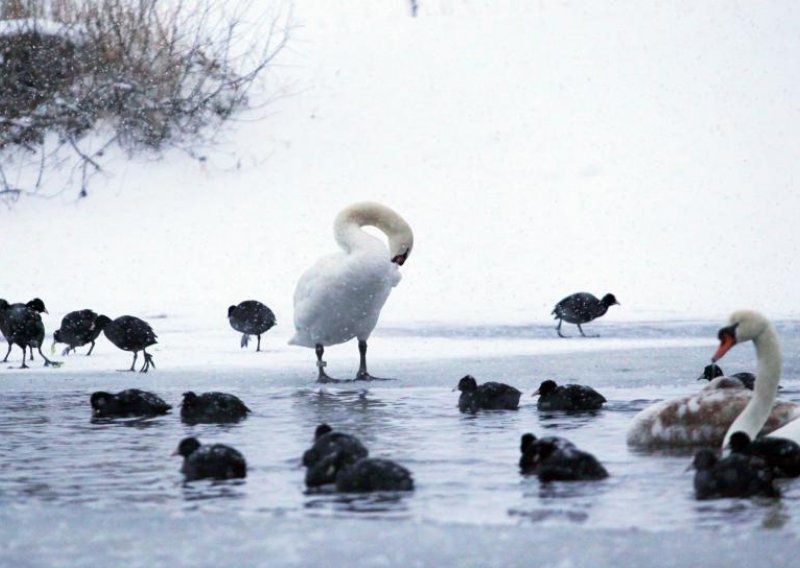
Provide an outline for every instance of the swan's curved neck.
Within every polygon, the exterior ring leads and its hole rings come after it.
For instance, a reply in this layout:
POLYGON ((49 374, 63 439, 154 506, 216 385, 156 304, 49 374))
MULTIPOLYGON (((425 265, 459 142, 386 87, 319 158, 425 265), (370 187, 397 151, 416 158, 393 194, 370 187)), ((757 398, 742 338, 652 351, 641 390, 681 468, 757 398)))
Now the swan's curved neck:
POLYGON ((349 207, 340 212, 334 223, 334 235, 337 242, 346 252, 373 250, 387 250, 382 242, 377 238, 361 229, 365 226, 374 226, 383 232, 388 237, 390 257, 403 252, 403 248, 409 248, 413 241, 411 230, 407 223, 391 209, 377 203, 361 203, 349 207))
POLYGON ((737 431, 742 431, 749 435, 751 439, 755 439, 770 415, 777 393, 781 370, 781 353, 776 331, 770 323, 753 341, 755 346, 758 365, 753 395, 749 403, 729 428, 723 442, 723 449, 727 447, 730 436, 737 431))

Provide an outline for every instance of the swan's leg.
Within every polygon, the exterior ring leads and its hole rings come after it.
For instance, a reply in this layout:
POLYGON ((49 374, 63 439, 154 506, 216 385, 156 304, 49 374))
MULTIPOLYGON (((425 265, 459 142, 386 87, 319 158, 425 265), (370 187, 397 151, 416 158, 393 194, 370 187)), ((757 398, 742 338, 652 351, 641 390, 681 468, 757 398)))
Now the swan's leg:
POLYGON ((9 340, 8 345, 8 349, 6 354, 5 357, 2 362, 7 362, 7 360, 12 348, 12 344, 9 340))
POLYGON ((87 356, 91 355, 91 354, 93 350, 95 345, 95 340, 91 341, 91 346, 89 350, 86 355, 87 356))
POLYGON ((260 350, 260 335, 262 334, 257 334, 257 352, 261 351, 260 350))
POLYGON ((367 368, 366 360, 367 344, 367 340, 359 340, 358 345, 360 357, 360 363, 359 370, 354 380, 392 380, 372 376, 368 373, 367 368))
POLYGON ((559 322, 556 329, 557 329, 557 333, 559 337, 565 338, 566 336, 563 335, 561 331, 561 328, 563 321, 562 319, 559 319, 559 322))
POLYGON ((323 361, 322 357, 324 353, 324 347, 320 344, 316 344, 315 348, 315 352, 317 357, 318 377, 317 382, 325 383, 330 382, 342 382, 337 379, 331 377, 325 373, 324 368, 327 364, 323 361))

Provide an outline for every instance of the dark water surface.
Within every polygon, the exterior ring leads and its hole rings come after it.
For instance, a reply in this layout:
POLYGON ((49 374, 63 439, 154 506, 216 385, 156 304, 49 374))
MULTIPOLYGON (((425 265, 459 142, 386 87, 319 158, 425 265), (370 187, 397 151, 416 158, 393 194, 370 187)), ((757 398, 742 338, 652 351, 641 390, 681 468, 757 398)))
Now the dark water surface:
MULTIPOLYGON (((97 523, 96 531, 128 535, 132 546, 155 520, 194 518, 206 528, 208 519, 252 519, 269 529, 288 522, 301 533, 303 526, 336 534, 339 521, 371 520, 432 526, 532 527, 589 536, 595 531, 635 530, 650 533, 729 531, 735 534, 771 531, 795 544, 800 531, 800 481, 781 481, 781 500, 737 499, 702 502, 693 500, 689 453, 630 451, 624 440, 629 421, 637 411, 655 401, 692 392, 703 385, 695 381, 710 353, 709 346, 658 347, 657 339, 713 336, 713 324, 670 324, 656 335, 654 323, 602 327, 603 335, 618 333, 621 338, 655 337, 654 347, 575 352, 489 357, 463 352, 452 357, 444 340, 440 358, 373 361, 399 380, 365 385, 320 386, 310 381, 306 369, 161 369, 146 376, 94 370, 82 373, 36 368, 26 372, 0 370, 0 515, 5 523, 19 521, 35 531, 47 531, 51 516, 97 523), (305 492, 300 458, 320 421, 360 436, 373 456, 395 459, 413 471, 417 490, 409 495, 340 496, 305 492), (565 436, 603 461, 612 476, 604 482, 544 483, 518 475, 519 436, 525 432, 565 436), (242 481, 184 483, 179 473, 180 458, 169 458, 181 438, 191 435, 236 446, 248 459, 249 475, 242 481), (152 390, 176 406, 172 414, 157 418, 91 423, 88 396, 93 390, 119 390, 132 386, 152 390), (183 425, 177 407, 182 392, 187 391, 224 390, 239 395, 255 412, 239 425, 183 425), (483 380, 504 380, 525 391, 520 411, 460 415, 452 387, 467 372, 483 380), (530 394, 544 378, 591 384, 610 400, 605 409, 593 414, 574 415, 538 411, 530 394), (119 519, 109 526, 97 518, 119 519)), ((779 326, 784 349, 784 398, 800 401, 797 325, 789 321, 779 326)), ((6 523, 0 532, 12 560, 26 546, 66 547, 74 533, 36 543, 35 534, 12 532, 6 523)), ((440 341, 449 331, 429 327, 417 331, 390 328, 374 339, 402 344, 406 337, 440 341)), ((521 333, 520 328, 475 329, 470 337, 477 346, 521 333)), ((735 349, 725 367, 731 372, 755 368, 752 347, 735 349)), ((212 546, 218 536, 213 528, 197 535, 197 546, 212 546)))

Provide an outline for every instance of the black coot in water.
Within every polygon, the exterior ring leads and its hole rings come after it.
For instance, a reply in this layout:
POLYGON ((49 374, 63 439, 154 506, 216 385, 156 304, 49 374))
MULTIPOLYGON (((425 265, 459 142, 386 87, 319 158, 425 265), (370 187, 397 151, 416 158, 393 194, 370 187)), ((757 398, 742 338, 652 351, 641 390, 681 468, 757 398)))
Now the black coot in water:
POLYGON ((753 440, 744 432, 734 432, 729 439, 729 445, 731 453, 757 457, 763 460, 773 471, 774 477, 800 477, 800 445, 792 440, 784 438, 767 436, 753 440))
POLYGON ((733 497, 747 497, 756 496, 779 497, 780 493, 773 483, 773 474, 771 468, 760 458, 733 453, 724 458, 719 459, 714 451, 707 449, 702 449, 696 453, 692 464, 696 470, 694 481, 695 496, 699 500, 733 497))
POLYGON ((33 359, 32 350, 35 347, 43 358, 45 366, 60 366, 59 362, 50 361, 42 352, 41 348, 44 340, 45 330, 40 314, 47 313, 45 306, 41 299, 36 298, 25 304, 18 304, 6 305, 2 312, 2 318, 3 333, 9 343, 5 361, 9 355, 12 345, 17 344, 23 351, 23 360, 20 368, 28 368, 26 361, 27 348, 31 348, 31 359, 33 359))
POLYGON ((580 325, 589 322, 604 315, 610 306, 619 304, 613 294, 606 294, 601 300, 589 293, 582 292, 573 294, 561 300, 553 309, 552 313, 559 322, 557 326, 557 332, 560 337, 565 337, 561 332, 561 327, 564 320, 568 323, 576 324, 582 336, 586 337, 580 325))
POLYGON ((598 460, 591 454, 578 449, 566 439, 557 437, 546 437, 538 439, 532 434, 528 433, 523 435, 521 439, 521 448, 520 469, 523 474, 536 474, 541 481, 571 481, 600 480, 608 477, 608 472, 598 460))
POLYGON ((165 414, 173 407, 155 394, 137 389, 127 389, 116 394, 100 391, 93 393, 90 398, 94 418, 110 418, 145 417, 165 414))
POLYGON ((250 335, 257 335, 257 351, 260 351, 260 345, 261 335, 267 331, 275 325, 276 321, 275 315, 267 306, 260 302, 255 300, 246 300, 237 305, 233 305, 228 308, 228 317, 231 327, 235 330, 243 333, 241 340, 241 347, 244 348, 248 346, 250 335))
POLYGON ((315 431, 315 440, 313 446, 303 454, 303 465, 307 468, 306 477, 306 486, 313 487, 334 483, 337 470, 326 467, 317 467, 321 462, 330 456, 336 455, 335 461, 338 465, 353 463, 368 456, 368 450, 355 436, 335 431, 328 424, 320 424, 315 431))
POLYGON ((147 373, 151 365, 155 369, 153 357, 146 352, 146 348, 157 343, 157 337, 150 325, 139 318, 133 316, 125 315, 112 320, 104 316, 98 316, 96 323, 101 326, 106 336, 114 345, 123 350, 135 352, 130 370, 134 372, 139 350, 143 352, 145 361, 139 372, 147 373))
POLYGON ((328 455, 310 469, 309 475, 313 478, 319 478, 334 475, 336 491, 358 493, 378 491, 411 491, 414 487, 411 471, 391 460, 375 458, 362 458, 354 462, 340 452, 335 452, 328 455))
POLYGON ((61 327, 53 333, 53 348, 55 348, 55 343, 64 343, 68 346, 63 350, 62 355, 66 356, 70 351, 74 352, 76 348, 90 343, 91 345, 86 355, 91 355, 94 348, 96 339, 102 331, 104 322, 111 321, 103 315, 101 320, 99 315, 89 309, 73 311, 65 315, 61 322, 61 327))
POLYGON ((236 422, 246 417, 250 410, 237 396, 220 392, 209 392, 198 395, 190 391, 183 394, 183 401, 181 407, 181 419, 188 423, 225 423, 236 422))
POLYGON ((193 436, 182 440, 173 455, 181 455, 184 459, 181 471, 189 481, 207 478, 211 478, 220 480, 242 478, 246 477, 247 466, 245 458, 239 451, 229 446, 221 444, 203 445, 193 436))
POLYGON ((537 406, 540 410, 553 410, 578 411, 597 410, 607 401, 602 395, 589 386, 573 384, 559 386, 552 380, 546 380, 541 383, 539 389, 532 394, 539 395, 537 406))
POLYGON ((461 412, 476 412, 480 409, 493 410, 518 410, 519 400, 522 393, 518 389, 506 384, 491 381, 478 385, 474 377, 468 375, 460 379, 457 388, 461 392, 458 405, 461 412))
MULTIPOLYGON (((726 376, 719 365, 715 364, 709 364, 704 369, 703 373, 696 380, 706 380, 710 381, 717 377, 726 376)), ((747 372, 740 372, 729 376, 732 378, 738 379, 744 387, 750 390, 754 390, 755 380, 756 378, 754 374, 747 372)))

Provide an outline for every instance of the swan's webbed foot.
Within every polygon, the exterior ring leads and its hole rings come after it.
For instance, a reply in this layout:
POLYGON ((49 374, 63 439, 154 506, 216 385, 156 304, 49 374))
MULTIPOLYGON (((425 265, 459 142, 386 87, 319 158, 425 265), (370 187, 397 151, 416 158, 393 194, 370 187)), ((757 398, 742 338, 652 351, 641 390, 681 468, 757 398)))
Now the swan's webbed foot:
POLYGON ((353 381, 386 381, 397 380, 393 378, 385 378, 372 376, 368 372, 364 371, 359 371, 353 381))

